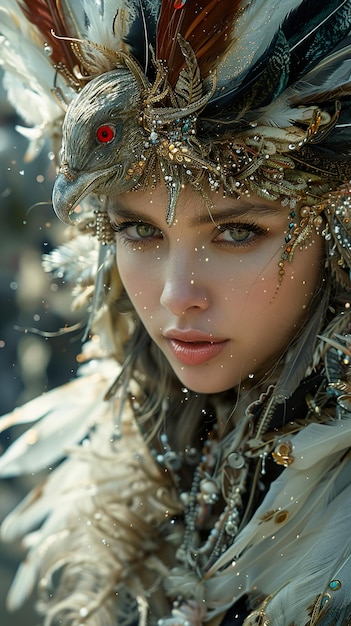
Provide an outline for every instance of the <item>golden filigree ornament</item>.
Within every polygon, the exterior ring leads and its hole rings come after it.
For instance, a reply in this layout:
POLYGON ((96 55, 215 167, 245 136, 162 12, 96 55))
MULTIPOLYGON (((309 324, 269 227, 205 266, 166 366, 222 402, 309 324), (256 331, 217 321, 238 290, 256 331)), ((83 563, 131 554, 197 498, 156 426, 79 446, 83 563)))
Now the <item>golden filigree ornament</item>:
POLYGON ((278 266, 278 290, 285 274, 285 262, 292 263, 296 249, 304 249, 313 244, 313 238, 314 234, 321 235, 324 222, 322 215, 324 205, 320 204, 313 207, 303 205, 298 212, 293 208, 288 216, 289 222, 283 246, 283 251, 278 266))

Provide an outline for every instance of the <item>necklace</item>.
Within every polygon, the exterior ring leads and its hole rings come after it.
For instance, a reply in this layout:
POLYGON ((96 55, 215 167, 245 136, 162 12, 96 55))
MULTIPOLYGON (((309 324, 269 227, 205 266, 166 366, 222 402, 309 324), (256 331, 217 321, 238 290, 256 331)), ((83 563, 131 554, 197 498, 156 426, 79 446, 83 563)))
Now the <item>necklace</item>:
MULTIPOLYGON (((184 534, 182 543, 176 554, 177 561, 190 570, 195 570, 201 578, 233 541, 249 515, 260 476, 265 473, 265 460, 273 445, 263 441, 263 436, 268 428, 275 406, 272 396, 272 385, 259 399, 249 405, 242 420, 222 441, 218 441, 214 431, 205 441, 199 462, 194 471, 190 491, 180 491, 180 498, 184 507, 184 534), (260 408, 260 417, 256 424, 254 418, 260 408), (249 482, 250 488, 247 494, 249 482)), ((163 453, 153 453, 157 462, 172 473, 175 484, 180 484, 178 472, 184 462, 195 464, 196 449, 189 449, 184 452, 176 452, 171 449, 167 436, 163 433, 160 437, 163 453)))
MULTIPOLYGON (((174 479, 178 481, 180 498, 184 506, 183 531, 180 545, 176 552, 177 564, 170 571, 164 582, 165 593, 172 606, 170 616, 159 620, 159 626, 196 626, 205 623, 214 610, 219 616, 221 585, 227 579, 227 602, 223 602, 223 609, 228 608, 229 579, 225 569, 226 563, 235 565, 237 558, 235 547, 236 540, 241 541, 237 536, 247 525, 260 502, 264 497, 268 486, 265 482, 266 458, 272 469, 275 463, 283 469, 293 463, 294 445, 290 438, 311 422, 323 422, 330 418, 326 409, 331 395, 326 393, 326 379, 320 372, 305 380, 296 392, 296 396, 281 404, 277 400, 272 387, 247 407, 244 416, 222 440, 218 440, 215 432, 205 441, 200 459, 195 461, 196 454, 191 455, 194 469, 191 487, 183 492, 181 488, 181 481, 174 472, 174 479)), ((175 464, 179 469, 185 461, 188 451, 176 454, 171 450, 166 435, 163 439, 165 453, 158 460, 167 466, 167 459, 178 458, 175 464)), ((266 515, 276 512, 286 520, 286 511, 266 511, 266 515)), ((233 602, 241 597, 239 585, 233 597, 233 602)))

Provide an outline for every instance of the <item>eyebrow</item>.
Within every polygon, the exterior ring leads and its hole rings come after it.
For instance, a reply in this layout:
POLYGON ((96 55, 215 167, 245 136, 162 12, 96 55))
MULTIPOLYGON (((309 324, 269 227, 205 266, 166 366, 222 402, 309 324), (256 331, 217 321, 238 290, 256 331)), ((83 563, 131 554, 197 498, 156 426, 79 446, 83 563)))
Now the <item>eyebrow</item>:
MULTIPOLYGON (((245 207, 229 207, 226 209, 219 211, 214 210, 214 212, 210 211, 197 216, 191 221, 191 225, 199 225, 220 222, 230 219, 237 219, 244 216, 257 214, 257 216, 274 216, 280 213, 283 207, 278 207, 272 203, 272 207, 259 205, 259 206, 254 205, 245 207)), ((152 216, 143 214, 144 212, 122 207, 117 204, 109 207, 109 214, 112 216, 118 217, 135 222, 147 222, 152 221, 152 216)))
POLYGON ((203 224, 212 223, 217 221, 221 222, 232 218, 236 218, 244 217, 248 215, 267 216, 274 216, 280 213, 281 209, 272 204, 272 207, 264 206, 255 206, 255 205, 244 207, 229 207, 226 209, 220 211, 214 210, 214 212, 210 211, 195 218, 194 222, 198 224, 203 224))

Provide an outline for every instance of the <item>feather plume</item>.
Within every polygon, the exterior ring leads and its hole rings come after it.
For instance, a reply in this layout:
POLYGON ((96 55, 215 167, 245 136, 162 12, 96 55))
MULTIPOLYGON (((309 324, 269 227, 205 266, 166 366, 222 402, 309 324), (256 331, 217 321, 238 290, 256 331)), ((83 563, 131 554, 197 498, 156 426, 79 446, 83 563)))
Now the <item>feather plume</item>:
MULTIPOLYGON (((351 491, 350 487, 341 492, 326 509, 322 518, 309 520, 303 531, 306 536, 306 550, 300 556, 300 563, 293 551, 293 547, 286 551, 284 557, 286 565, 285 578, 288 582, 271 600, 266 611, 266 615, 276 626, 284 626, 294 619, 297 624, 309 623, 317 625, 317 614, 314 621, 308 622, 308 607, 313 605, 317 597, 321 598, 331 591, 330 582, 339 580, 348 581, 351 573, 351 558, 349 536, 349 531, 351 520, 351 507, 345 507, 345 502, 349 502, 351 497, 351 491), (335 536, 336 528, 338 535, 337 543, 340 549, 335 549, 335 536), (317 531, 321 526, 321 533, 318 541, 315 541, 317 531)), ((351 593, 348 584, 341 584, 340 589, 329 595, 337 596, 337 602, 338 610, 351 607, 351 593)), ((274 576, 274 567, 270 571, 266 571, 267 577, 274 576)), ((325 607, 321 613, 329 613, 329 607, 325 607)), ((335 599, 331 598, 329 606, 333 607, 335 599)))
MULTIPOLYGON (((81 623, 91 626, 111 626, 116 623, 116 595, 123 598, 124 588, 140 599, 142 607, 156 580, 167 574, 165 560, 168 542, 160 542, 159 529, 166 521, 165 512, 169 515, 179 514, 181 510, 175 491, 167 476, 161 474, 148 451, 131 414, 125 407, 121 424, 123 438, 111 445, 111 420, 102 415, 90 437, 90 444, 73 450, 69 459, 51 474, 42 489, 38 490, 4 522, 3 531, 7 537, 17 536, 17 531, 27 531, 46 515, 46 519, 39 531, 27 535, 28 557, 21 567, 9 595, 8 604, 13 609, 23 602, 38 577, 42 577, 41 611, 46 615, 46 623, 51 624, 64 615, 67 610, 81 623), (55 576, 59 581, 54 604, 52 600, 51 579, 55 576), (159 555, 158 550, 163 550, 163 564, 159 555), (87 608, 86 614, 81 613, 82 606, 87 608)), ((131 599, 124 609, 122 600, 118 605, 123 617, 130 616, 131 599)), ((164 608, 161 601, 160 617, 164 608)))
POLYGON ((326 4, 322 3, 316 7, 314 0, 305 0, 285 18, 282 28, 289 42, 292 62, 290 73, 290 84, 295 82, 304 75, 318 63, 320 59, 327 57, 328 55, 342 39, 348 35, 351 25, 350 9, 348 0, 331 0, 326 4))
POLYGON ((237 0, 210 0, 202 5, 196 0, 188 0, 182 9, 176 10, 172 2, 163 0, 157 30, 157 48, 156 52, 159 59, 166 59, 169 70, 168 80, 173 87, 185 61, 178 46, 178 38, 179 34, 190 44, 196 55, 202 78, 206 78, 218 63, 218 60, 224 56, 231 44, 231 34, 242 3, 237 0))
POLYGON ((301 4, 302 0, 284 0, 280 2, 275 2, 271 0, 260 0, 256 2, 250 2, 242 3, 242 9, 236 21, 233 36, 232 45, 228 53, 218 67, 218 92, 224 87, 229 91, 235 91, 260 58, 260 68, 262 68, 262 60, 272 44, 276 39, 284 18, 295 8, 301 4))
MULTIPOLYGON (((350 544, 347 538, 351 509, 344 505, 351 497, 349 481, 350 460, 347 455, 341 465, 339 452, 326 453, 329 439, 335 428, 336 449, 348 450, 351 440, 351 425, 347 421, 333 423, 326 429, 322 426, 313 433, 315 447, 310 456, 304 437, 309 431, 309 425, 294 438, 294 453, 299 464, 292 463, 272 485, 269 492, 251 520, 238 536, 233 544, 218 560, 205 577, 208 581, 206 595, 208 604, 212 607, 210 614, 215 616, 219 610, 218 597, 227 598, 227 608, 236 599, 255 588, 261 598, 273 593, 279 606, 277 612, 272 613, 272 623, 282 626, 293 622, 293 613, 288 612, 291 606, 303 613, 306 609, 306 589, 310 594, 310 605, 329 583, 342 563, 347 567, 345 581, 349 579, 350 563, 350 544), (284 523, 276 522, 276 514, 284 512, 284 523), (285 597, 283 614, 279 597, 285 597), (318 443, 324 449, 319 452, 318 443), (308 459, 307 468, 303 458, 308 459), (340 543, 336 540, 340 535, 340 543)), ((298 624, 307 623, 299 616, 298 624)))
POLYGON ((8 95, 9 100, 22 118, 28 125, 36 127, 36 132, 33 138, 33 143, 28 152, 28 158, 36 152, 36 148, 42 147, 46 138, 52 136, 54 152, 58 155, 61 139, 59 130, 61 126, 64 114, 63 109, 52 96, 52 90, 55 84, 68 98, 73 96, 71 89, 62 77, 57 75, 50 58, 51 46, 45 46, 47 40, 42 38, 36 26, 28 22, 15 0, 6 0, 6 5, 0 7, 1 53, 2 66, 5 72, 3 81, 8 95))
POLYGON ((14 425, 28 423, 35 421, 35 426, 18 438, 14 443, 0 458, 0 473, 2 477, 14 476, 19 474, 35 472, 53 464, 65 456, 68 450, 74 443, 78 443, 89 432, 103 412, 109 411, 109 405, 103 403, 104 394, 118 374, 119 368, 113 359, 99 362, 99 368, 93 363, 89 366, 82 368, 83 376, 45 394, 16 409, 11 413, 0 418, 0 430, 4 430, 14 425))
POLYGON ((74 36, 77 34, 68 31, 64 16, 59 10, 59 4, 54 0, 21 0, 21 7, 29 23, 35 25, 42 36, 42 40, 44 44, 51 46, 52 50, 51 55, 53 63, 59 65, 64 65, 72 75, 74 72, 74 67, 77 63, 77 59, 73 54, 70 45, 61 37, 74 36), (56 38, 57 34, 61 38, 56 38))

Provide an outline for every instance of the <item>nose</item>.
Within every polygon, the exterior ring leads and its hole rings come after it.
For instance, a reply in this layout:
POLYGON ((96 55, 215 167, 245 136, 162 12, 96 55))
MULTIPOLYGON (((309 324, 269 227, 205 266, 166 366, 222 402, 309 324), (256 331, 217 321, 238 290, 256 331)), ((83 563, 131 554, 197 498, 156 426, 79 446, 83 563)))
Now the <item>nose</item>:
POLYGON ((178 316, 182 316, 190 310, 205 310, 210 306, 209 295, 209 283, 206 279, 206 268, 199 266, 204 264, 199 259, 191 258, 179 249, 167 262, 164 268, 164 281, 160 301, 161 305, 174 315, 178 316))

